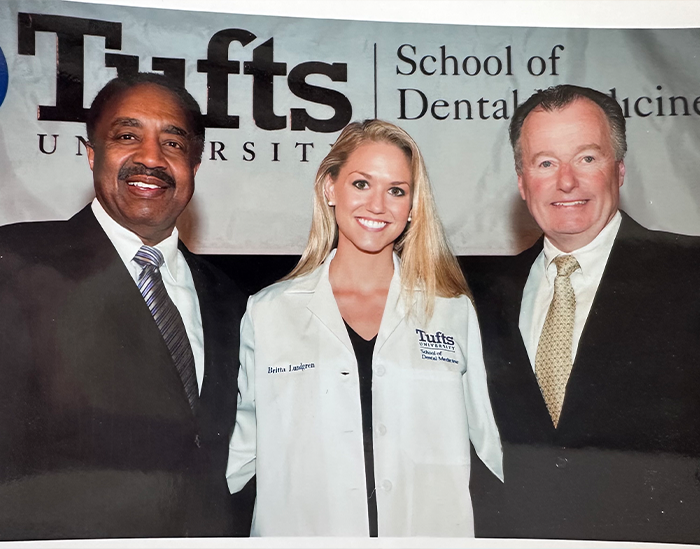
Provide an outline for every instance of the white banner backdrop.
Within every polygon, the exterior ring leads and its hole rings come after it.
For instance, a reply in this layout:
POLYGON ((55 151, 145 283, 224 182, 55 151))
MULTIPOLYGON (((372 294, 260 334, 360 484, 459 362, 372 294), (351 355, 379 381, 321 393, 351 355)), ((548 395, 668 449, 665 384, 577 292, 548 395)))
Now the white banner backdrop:
POLYGON ((91 175, 86 161, 84 124, 77 122, 99 89, 120 70, 164 71, 181 78, 208 117, 207 141, 194 199, 179 224, 186 242, 198 253, 295 254, 303 249, 310 221, 312 188, 315 170, 345 122, 376 116, 399 124, 414 136, 425 155, 441 215, 457 255, 514 253, 528 246, 539 232, 518 196, 507 127, 516 102, 523 102, 534 90, 565 82, 587 86, 615 95, 628 117, 627 179, 622 191, 622 207, 645 226, 700 235, 698 172, 700 152, 700 32, 695 29, 633 30, 488 27, 327 20, 207 13, 48 1, 10 0, 0 5, 0 96, 5 96, 0 108, 0 222, 67 218, 92 199, 91 175))

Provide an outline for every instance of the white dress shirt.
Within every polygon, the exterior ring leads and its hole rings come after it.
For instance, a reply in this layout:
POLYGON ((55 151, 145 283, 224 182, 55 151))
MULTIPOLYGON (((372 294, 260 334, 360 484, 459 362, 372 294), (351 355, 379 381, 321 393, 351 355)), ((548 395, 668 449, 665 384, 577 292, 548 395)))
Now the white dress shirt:
MULTIPOLYGON (((194 358, 198 391, 201 392, 204 370, 204 354, 202 322, 198 298, 190 270, 184 257, 178 249, 178 231, 175 227, 172 234, 155 246, 164 255, 165 263, 160 270, 167 293, 177 308, 183 320, 194 358)), ((143 244, 138 236, 113 220, 95 198, 91 206, 97 220, 116 250, 132 278, 136 283, 142 270, 141 266, 134 261, 134 257, 143 244)))
POLYGON ((572 361, 575 360, 578 344, 622 220, 619 210, 612 219, 589 244, 568 254, 559 250, 545 236, 543 249, 534 262, 524 288, 519 319, 519 327, 533 370, 539 340, 553 295, 557 270, 554 259, 560 255, 573 255, 581 266, 570 277, 576 300, 576 307, 574 323, 572 349, 572 361))

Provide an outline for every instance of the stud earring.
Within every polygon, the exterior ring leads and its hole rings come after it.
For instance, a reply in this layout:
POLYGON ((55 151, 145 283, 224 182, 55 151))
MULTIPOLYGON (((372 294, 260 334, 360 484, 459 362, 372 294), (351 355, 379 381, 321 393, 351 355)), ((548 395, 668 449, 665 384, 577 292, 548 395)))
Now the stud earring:
POLYGON ((409 214, 407 221, 409 224, 412 220, 412 216, 409 214))
POLYGON ((335 206, 334 202, 333 202, 329 200, 328 202, 328 206, 335 206))

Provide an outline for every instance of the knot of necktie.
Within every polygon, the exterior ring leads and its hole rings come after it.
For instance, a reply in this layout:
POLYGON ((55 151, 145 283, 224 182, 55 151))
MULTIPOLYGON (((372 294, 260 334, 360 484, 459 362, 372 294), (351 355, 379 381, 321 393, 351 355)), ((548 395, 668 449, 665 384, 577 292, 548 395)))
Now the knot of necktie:
POLYGON ((161 251, 154 247, 143 245, 136 254, 134 258, 135 262, 142 267, 151 266, 159 268, 164 264, 164 257, 161 251))
POLYGON ((579 264, 575 257, 571 255, 560 255, 555 258, 554 262, 557 268, 557 277, 569 277, 573 272, 579 268, 579 264))

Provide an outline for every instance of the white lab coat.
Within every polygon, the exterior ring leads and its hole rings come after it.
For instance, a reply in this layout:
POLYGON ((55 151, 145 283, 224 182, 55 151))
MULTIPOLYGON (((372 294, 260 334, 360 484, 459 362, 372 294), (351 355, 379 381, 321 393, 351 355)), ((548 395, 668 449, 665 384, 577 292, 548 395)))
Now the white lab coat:
MULTIPOLYGON (((369 536, 358 368, 353 348, 332 292, 328 272, 333 253, 322 266, 306 276, 274 284, 251 297, 241 327, 238 415, 230 446, 227 477, 231 493, 239 490, 257 473, 257 499, 251 535, 280 536, 369 536)), ((372 392, 373 441, 379 536, 473 536, 473 515, 469 491, 470 439, 483 462, 502 480, 502 450, 488 395, 476 314, 468 297, 436 299, 434 314, 426 326, 406 314, 401 298, 399 258, 394 257, 394 272, 374 350, 372 392)))

